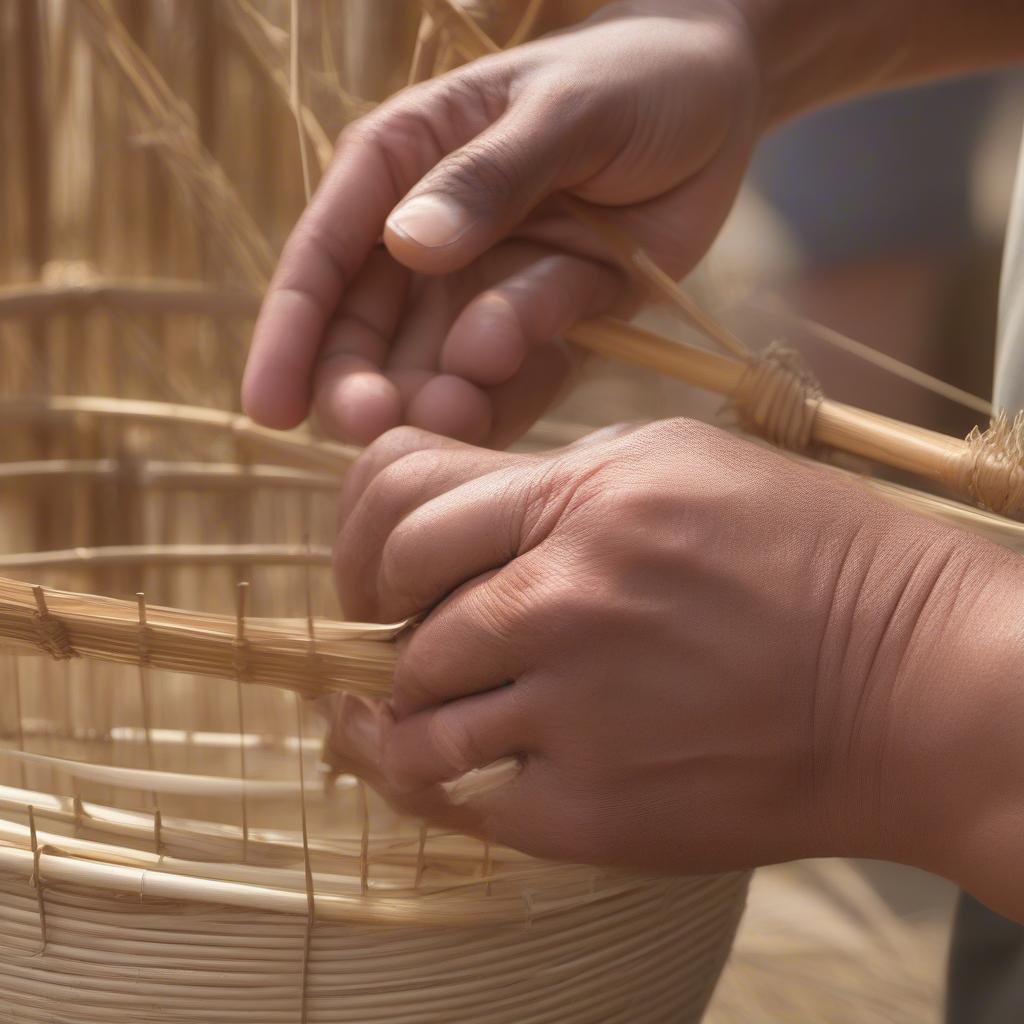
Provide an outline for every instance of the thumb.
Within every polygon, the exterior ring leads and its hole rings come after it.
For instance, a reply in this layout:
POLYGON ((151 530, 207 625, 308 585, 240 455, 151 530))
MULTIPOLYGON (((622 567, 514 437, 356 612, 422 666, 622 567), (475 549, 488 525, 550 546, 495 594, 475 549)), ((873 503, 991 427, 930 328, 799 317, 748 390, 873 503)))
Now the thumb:
POLYGON ((390 252, 399 261, 417 272, 437 274, 458 270, 482 254, 517 225, 555 189, 566 186, 566 174, 574 150, 562 118, 558 117, 551 99, 519 99, 501 118, 459 149, 447 156, 426 174, 388 217, 383 237, 390 252))

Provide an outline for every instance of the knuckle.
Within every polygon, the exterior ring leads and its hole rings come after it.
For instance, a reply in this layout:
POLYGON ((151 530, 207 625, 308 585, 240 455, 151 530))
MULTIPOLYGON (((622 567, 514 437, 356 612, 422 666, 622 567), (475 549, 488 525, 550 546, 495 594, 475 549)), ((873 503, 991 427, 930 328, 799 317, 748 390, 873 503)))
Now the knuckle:
POLYGON ((441 677, 439 673, 433 672, 431 663, 424 661, 417 647, 414 639, 399 657, 395 670, 392 692, 392 704, 397 708, 396 713, 400 716, 409 708, 417 708, 438 703, 442 700, 442 696, 436 684, 441 677))
POLYGON ((375 474, 365 488, 361 502, 367 515, 377 522, 385 521, 389 522, 406 511, 436 470, 438 459, 436 451, 419 450, 404 453, 381 467, 375 474))
POLYGON ((472 136, 499 118, 508 106, 511 75, 507 54, 498 54, 478 60, 434 81, 437 97, 446 121, 460 137, 472 136))
POLYGON ((476 620, 497 643, 506 643, 515 639, 524 629, 528 629, 538 614, 543 583, 532 568, 523 564, 521 560, 515 559, 495 575, 488 584, 470 595, 471 613, 476 620))
POLYGON ((669 421, 676 436, 683 441, 693 444, 704 445, 710 443, 713 438, 724 436, 724 432, 710 424, 688 417, 679 417, 669 421))
POLYGON ((421 131, 420 119, 412 115, 406 104, 400 107, 390 103, 362 116, 344 126, 337 138, 335 152, 354 145, 373 147, 385 153, 393 147, 400 148, 421 131))
POLYGON ((419 606, 417 581, 419 577, 418 566, 423 557, 423 542, 424 530, 417 526, 413 516, 413 523, 403 522, 389 535, 382 549, 378 571, 378 590, 389 595, 393 599, 419 606))
POLYGON ((347 288, 355 272, 350 253, 354 252, 329 222, 311 214, 304 217, 295 228, 283 251, 275 281, 277 288, 317 298, 323 292, 347 288))
POLYGON ((515 195, 524 186, 524 167, 519 148, 513 138, 489 136, 474 141, 453 156, 445 170, 445 175, 451 187, 460 193, 475 194, 482 203, 515 195))
POLYGON ((606 635, 605 630, 618 633, 623 627, 622 603, 614 594, 614 581, 606 581, 601 573, 590 573, 583 576, 564 577, 548 584, 535 598, 535 628, 561 647, 575 647, 579 642, 592 643, 595 636, 606 635))
POLYGON ((594 88, 594 82, 580 74, 567 75, 561 68, 539 75, 527 97, 540 117, 556 119, 558 123, 573 125, 605 111, 601 90, 594 88))
POLYGON ((362 455, 357 466, 366 467, 362 471, 368 475, 373 474, 408 454, 434 447, 438 441, 437 435, 412 426, 402 425, 390 429, 373 442, 362 455))
POLYGON ((481 765, 481 756, 479 748, 463 716, 453 713, 436 713, 431 716, 427 727, 430 743, 440 762, 453 776, 463 774, 481 765))
POLYGON ((383 742, 380 753, 380 773, 383 786, 391 797, 405 797, 419 789, 412 776, 407 763, 407 757, 404 745, 398 741, 393 731, 383 742))

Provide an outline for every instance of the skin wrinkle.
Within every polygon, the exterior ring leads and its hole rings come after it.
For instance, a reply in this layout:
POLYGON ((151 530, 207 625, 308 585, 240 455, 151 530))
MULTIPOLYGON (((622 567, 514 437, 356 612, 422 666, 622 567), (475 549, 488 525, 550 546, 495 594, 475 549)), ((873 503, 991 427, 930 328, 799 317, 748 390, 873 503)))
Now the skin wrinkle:
MULTIPOLYGON (((880 684, 875 671, 880 651, 884 645, 886 630, 910 580, 905 578, 896 593, 885 595, 885 578, 880 582, 872 579, 872 569, 876 566, 880 540, 872 535, 872 548, 869 554, 865 571, 859 578, 853 603, 854 608, 860 607, 865 601, 866 596, 878 592, 886 605, 881 609, 869 608, 874 614, 866 620, 871 623, 880 610, 883 620, 875 625, 874 635, 871 640, 867 665, 855 674, 863 679, 853 706, 853 712, 847 732, 847 763, 855 764, 854 747, 865 745, 858 737, 865 727, 863 722, 870 716, 869 709, 875 706, 873 698, 876 686, 880 684)), ((889 566, 882 571, 889 577, 897 574, 889 566)), ((865 820, 871 820, 871 813, 865 815, 865 820)), ((855 622, 857 617, 850 616, 855 622)))
MULTIPOLYGON (((917 596, 909 613, 914 625, 903 642, 899 645, 896 664, 892 672, 889 701, 893 708, 898 706, 903 686, 908 685, 907 662, 912 655, 915 638, 920 634, 922 620, 935 594, 943 592, 950 586, 949 579, 950 567, 956 562, 956 551, 950 547, 945 557, 937 557, 934 551, 930 550, 914 572, 914 576, 923 575, 923 580, 910 582, 916 584, 917 596)), ((881 809, 885 801, 884 781, 890 776, 890 769, 895 761, 895 751, 891 739, 893 710, 882 717, 878 743, 879 747, 879 770, 876 782, 876 805, 881 809)), ((896 822, 896 816, 891 812, 878 815, 881 822, 896 822)), ((895 833, 886 839, 896 849, 900 844, 900 836, 895 833)))
MULTIPOLYGON (((869 608, 863 617, 874 624, 874 635, 866 665, 855 673, 864 681, 857 691, 853 714, 847 733, 847 760, 851 765, 862 762, 873 767, 864 777, 858 780, 859 799, 854 809, 865 822, 873 822, 881 829, 887 827, 878 795, 883 786, 881 767, 879 761, 881 743, 884 736, 886 715, 873 713, 874 708, 891 706, 893 669, 890 647, 900 643, 899 636, 904 602, 914 583, 914 576, 921 568, 922 558, 906 550, 895 566, 879 564, 877 542, 858 588, 855 606, 861 605, 867 595, 877 594, 882 603, 880 607, 869 608), (855 756, 855 748, 862 748, 868 752, 862 759, 855 756), (881 570, 881 579, 872 578, 872 569, 881 570), (908 556, 914 564, 908 571, 904 562, 908 556), (879 672, 879 664, 884 659, 885 671, 879 672), (876 736, 871 723, 881 732, 876 736)), ((897 651, 897 666, 902 654, 897 651)), ((920 547, 915 540, 912 547, 920 547)))
MULTIPOLYGON (((968 551, 955 550, 921 614, 920 631, 903 665, 897 693, 901 697, 887 723, 892 739, 888 747, 888 761, 898 765, 907 760, 907 754, 922 767, 915 775, 917 782, 902 793, 906 804, 903 814, 921 822, 914 829, 923 836, 922 847, 928 858, 919 862, 928 869, 956 879, 965 868, 965 860, 957 861, 964 840, 970 840, 978 821, 988 811, 1006 777, 965 783, 973 790, 971 801, 958 809, 960 828, 951 831, 945 810, 930 787, 932 772, 947 770, 946 733, 960 731, 956 724, 962 720, 968 737, 977 726, 970 715, 976 715, 987 745, 997 741, 990 724, 1004 721, 1008 710, 1012 712, 1016 657, 1008 652, 1021 647, 1021 625, 1014 595, 1009 622, 1016 622, 1016 644, 992 645, 983 627, 991 622, 1001 623, 998 595, 990 593, 999 577, 989 566, 980 565, 968 551), (963 683, 984 684, 990 677, 1000 681, 998 688, 978 692, 986 701, 978 711, 964 699, 972 694, 963 683), (1010 692, 1003 697, 1003 680, 1009 682, 1010 692), (946 644, 936 644, 936 638, 950 638, 946 644), (995 653, 995 673, 990 663, 995 653), (916 798, 925 793, 923 805, 916 798)), ((961 757, 953 784, 960 786, 972 778, 971 759, 961 757)), ((1002 566, 1020 581, 1017 557, 1000 553, 1002 566)), ((1020 590, 1020 582, 1012 590, 1015 596, 1020 590)))
MULTIPOLYGON (((422 527, 412 518, 426 519, 430 512, 424 513, 422 506, 414 504, 414 499, 410 499, 406 508, 392 527, 382 550, 377 569, 376 594, 389 593, 401 594, 411 578, 408 572, 408 559, 395 552, 404 541, 405 547, 416 544, 416 535, 429 537, 429 526, 425 522, 422 527)), ((424 489, 434 492, 429 486, 431 479, 441 480, 445 471, 431 460, 432 474, 427 474, 424 480, 421 476, 417 482, 417 493, 422 494, 424 489)), ((412 467, 405 462, 418 453, 410 453, 384 471, 398 477, 407 476, 412 467)), ((379 487, 386 490, 389 483, 385 480, 379 487)), ((407 592, 409 597, 416 594, 415 590, 410 588, 407 592)), ((508 558, 512 557, 515 549, 510 547, 508 558)), ((444 595, 439 595, 432 603, 443 599, 444 595)), ((471 481, 467 486, 477 482, 471 481)))
MULTIPOLYGON (((337 288, 339 294, 345 290, 354 271, 335 249, 336 239, 331 233, 323 231, 318 227, 310 225, 299 238, 304 245, 314 247, 333 277, 332 286, 337 288)), ((318 314, 329 315, 324 305, 319 290, 311 287, 305 276, 291 272, 287 262, 283 262, 279 287, 282 291, 306 297, 315 308, 318 314)))
MULTIPOLYGON (((821 786, 819 781, 818 750, 820 741, 816 738, 822 730, 819 721, 819 696, 825 679, 824 656, 828 634, 828 624, 833 621, 836 610, 836 600, 839 590, 839 582, 844 578, 861 530, 862 524, 843 546, 843 552, 831 586, 825 589, 828 596, 828 606, 825 613, 826 628, 822 630, 815 659, 817 684, 812 688, 810 712, 812 741, 809 748, 810 778, 812 805, 826 810, 827 802, 822 799, 821 786)), ((823 813, 822 817, 826 830, 826 843, 833 838, 834 826, 830 815, 823 813)), ((821 546, 828 541, 822 537, 815 555, 815 563, 821 560, 821 546)), ((825 735, 829 735, 834 727, 834 705, 825 735)))
MULTIPOLYGON (((941 574, 941 566, 928 567, 929 558, 921 556, 914 560, 914 566, 906 576, 899 591, 893 595, 891 606, 883 616, 876 644, 866 674, 867 684, 864 691, 864 702, 875 701, 877 691, 881 691, 876 701, 890 707, 893 703, 900 667, 906 656, 907 648, 913 638, 913 629, 907 630, 903 620, 909 617, 913 626, 919 618, 921 605, 941 574), (877 671, 879 659, 884 655, 888 669, 883 674, 877 671), (923 586, 919 585, 915 577, 924 574, 923 586), (911 607, 907 609, 908 595, 912 596, 911 607), (895 665, 891 664, 895 654, 895 665)), ((883 794, 886 788, 886 742, 889 729, 890 713, 879 715, 878 733, 873 745, 877 747, 877 768, 873 776, 873 791, 868 819, 877 821, 881 828, 894 825, 893 817, 884 813, 885 805, 883 794)), ((867 714, 860 713, 858 726, 861 731, 867 731, 867 714)))
MULTIPOLYGON (((389 340, 385 333, 365 319, 360 313, 352 311, 347 311, 339 318, 339 321, 350 321, 384 344, 389 340)), ((339 357, 351 357, 352 354, 327 342, 320 355, 321 368, 339 357)))
POLYGON ((521 554, 539 546, 548 539, 555 527, 575 510, 579 511, 586 503, 586 494, 589 484, 600 476, 604 468, 603 464, 590 467, 580 474, 566 474, 563 463, 559 460, 550 464, 539 478, 533 481, 521 506, 521 515, 511 523, 512 552, 521 554), (568 476, 571 481, 569 486, 558 486, 554 483, 560 476, 568 476), (553 500, 551 496, 553 490, 559 497, 553 500))

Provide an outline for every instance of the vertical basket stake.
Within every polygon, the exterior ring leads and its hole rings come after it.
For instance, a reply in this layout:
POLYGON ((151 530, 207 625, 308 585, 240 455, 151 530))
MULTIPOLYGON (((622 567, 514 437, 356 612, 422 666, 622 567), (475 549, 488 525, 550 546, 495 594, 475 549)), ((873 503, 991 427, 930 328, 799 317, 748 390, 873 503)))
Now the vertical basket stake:
MULTIPOLYGON (((144 592, 137 592, 138 622, 137 644, 138 648, 138 675, 140 706, 145 741, 147 768, 153 770, 155 765, 151 725, 151 715, 148 680, 149 648, 146 598, 144 592)), ((159 797, 155 791, 150 794, 154 808, 159 810, 159 797)))
POLYGON ((248 582, 238 582, 236 592, 235 673, 239 737, 240 768, 242 781, 242 799, 241 804, 243 840, 242 845, 242 863, 247 862, 248 856, 249 832, 247 798, 245 785, 247 777, 246 735, 242 683, 245 673, 245 622, 247 598, 250 586, 248 582))

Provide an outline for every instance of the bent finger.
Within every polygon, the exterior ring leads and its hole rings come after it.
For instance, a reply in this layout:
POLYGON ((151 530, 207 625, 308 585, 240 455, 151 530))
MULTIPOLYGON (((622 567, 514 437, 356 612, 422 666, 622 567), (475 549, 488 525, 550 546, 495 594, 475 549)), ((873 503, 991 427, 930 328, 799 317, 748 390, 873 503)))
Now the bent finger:
POLYGON ((427 710, 398 721, 390 733, 383 757, 384 771, 393 787, 398 790, 415 791, 455 779, 469 772, 492 764, 504 758, 521 755, 529 747, 529 715, 521 695, 513 683, 427 710))
POLYGON ((617 271, 592 260, 561 254, 550 254, 525 267, 469 302, 449 330, 440 358, 443 370, 485 387, 492 387, 508 381, 518 372, 529 353, 542 344, 553 340, 577 322, 606 311, 625 289, 624 282, 617 271))
POLYGON ((330 437, 349 443, 366 444, 401 422, 402 410, 400 396, 396 387, 383 373, 410 283, 410 273, 383 250, 375 250, 341 301, 337 312, 327 327, 317 358, 314 374, 314 410, 318 424, 330 437))
POLYGON ((492 119, 484 104, 473 101, 474 90, 467 85, 458 119, 451 116, 450 101, 457 84, 451 79, 442 79, 411 88, 343 132, 332 163, 286 243, 257 320, 243 383, 243 404, 249 416, 270 427, 287 428, 297 425, 308 413, 313 365, 327 326, 341 299, 381 236, 387 215, 411 188, 442 156, 476 136, 492 119))

